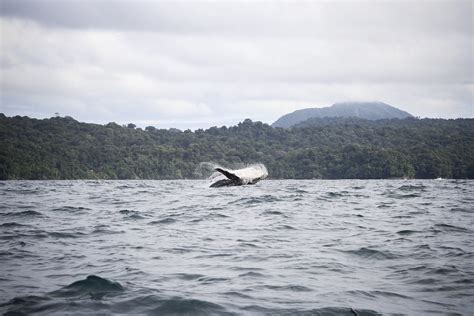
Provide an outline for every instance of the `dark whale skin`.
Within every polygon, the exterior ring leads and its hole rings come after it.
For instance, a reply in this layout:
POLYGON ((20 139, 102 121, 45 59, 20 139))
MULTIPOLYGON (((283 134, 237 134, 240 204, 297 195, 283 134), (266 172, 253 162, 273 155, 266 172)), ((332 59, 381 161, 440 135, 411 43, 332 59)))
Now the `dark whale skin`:
POLYGON ((242 185, 240 182, 240 184, 232 180, 228 179, 221 179, 223 180, 219 180, 211 184, 210 187, 216 187, 233 186, 237 186, 242 185))

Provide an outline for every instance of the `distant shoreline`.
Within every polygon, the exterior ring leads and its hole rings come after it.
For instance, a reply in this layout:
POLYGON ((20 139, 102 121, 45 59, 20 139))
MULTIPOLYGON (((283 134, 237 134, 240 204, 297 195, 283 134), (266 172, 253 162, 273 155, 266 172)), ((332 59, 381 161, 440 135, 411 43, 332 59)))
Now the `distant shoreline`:
POLYGON ((18 179, 33 180, 80 179, 95 180, 148 179, 159 180, 202 179, 208 177, 211 170, 201 168, 203 163, 214 164, 234 169, 254 163, 263 163, 273 179, 432 179, 440 178, 455 179, 474 179, 474 119, 419 119, 415 118, 399 119, 369 120, 353 118, 325 118, 313 119, 300 126, 287 129, 277 128, 247 119, 235 126, 212 127, 206 130, 188 131, 158 129, 150 126, 144 129, 137 129, 132 123, 124 127, 114 123, 103 125, 81 123, 70 117, 56 117, 41 120, 18 116, 12 117, 0 116, 0 180, 18 179))
MULTIPOLYGON (((295 181, 352 181, 350 180, 359 181, 376 181, 380 180, 397 181, 473 181, 474 179, 464 178, 458 178, 428 179, 424 178, 398 179, 393 178, 377 179, 369 178, 371 179, 355 178, 326 179, 307 179, 285 178, 278 179, 276 178, 267 178, 261 182, 270 181, 284 181, 288 180, 295 181)), ((19 181, 30 181, 34 182, 51 181, 51 182, 56 181, 138 181, 164 181, 162 182, 171 181, 208 181, 208 179, 9 179, 7 180, 0 180, 0 182, 19 181)))

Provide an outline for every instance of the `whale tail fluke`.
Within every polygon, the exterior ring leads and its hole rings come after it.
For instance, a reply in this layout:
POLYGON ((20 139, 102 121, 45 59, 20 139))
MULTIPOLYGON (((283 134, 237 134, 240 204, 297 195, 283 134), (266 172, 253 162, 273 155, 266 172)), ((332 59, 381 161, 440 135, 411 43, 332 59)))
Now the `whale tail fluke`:
POLYGON ((241 178, 234 174, 228 171, 218 167, 219 168, 215 168, 214 170, 219 172, 229 179, 230 180, 240 182, 238 181, 242 181, 241 178))

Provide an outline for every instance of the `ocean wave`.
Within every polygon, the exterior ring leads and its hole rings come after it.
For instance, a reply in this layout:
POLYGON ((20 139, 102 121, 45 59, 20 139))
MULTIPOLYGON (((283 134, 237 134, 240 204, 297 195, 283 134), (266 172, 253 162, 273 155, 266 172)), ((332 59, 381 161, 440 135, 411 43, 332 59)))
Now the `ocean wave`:
POLYGON ((0 224, 0 227, 5 228, 17 228, 29 226, 29 225, 22 224, 15 222, 8 222, 0 224))
POLYGON ((247 206, 251 206, 261 204, 263 204, 282 201, 281 199, 272 195, 262 195, 264 196, 250 197, 243 197, 231 202, 231 204, 235 204, 247 206))
POLYGON ((404 230, 397 231, 397 234, 402 235, 410 235, 420 233, 422 233, 422 231, 406 229, 404 230))
POLYGON ((169 217, 164 218, 159 220, 152 221, 147 224, 151 225, 155 225, 168 224, 176 223, 177 221, 176 219, 169 217))
POLYGON ((25 211, 13 212, 1 213, 2 216, 9 217, 42 217, 46 216, 42 213, 38 211, 32 210, 29 210, 25 211))
POLYGON ((234 313, 229 312, 228 313, 224 307, 218 304, 202 300, 194 299, 172 298, 174 299, 163 300, 159 305, 159 306, 152 309, 148 312, 149 314, 166 315, 230 315, 234 315, 234 313))
POLYGON ((398 188, 398 190, 405 191, 424 191, 427 187, 425 185, 421 184, 416 184, 418 185, 403 185, 398 188))
POLYGON ((97 294, 103 294, 119 292, 123 292, 124 289, 120 283, 116 282, 97 276, 93 275, 89 275, 86 279, 82 280, 76 281, 56 291, 50 293, 50 295, 62 297, 80 296, 84 295, 97 294))
POLYGON ((245 307, 244 306, 244 311, 248 313, 259 315, 292 315, 301 316, 305 315, 338 316, 379 316, 383 314, 377 312, 377 311, 365 309, 359 309, 347 307, 328 307, 311 309, 297 308, 292 308, 282 309, 266 307, 257 305, 250 305, 245 307))
POLYGON ((28 296, 16 297, 7 302, 0 305, 1 308, 5 310, 5 315, 42 314, 42 315, 59 314, 66 312, 70 313, 75 309, 79 308, 81 314, 87 311, 90 307, 90 301, 84 301, 84 296, 95 301, 104 299, 108 294, 112 293, 123 292, 125 289, 118 283, 94 275, 90 275, 84 280, 80 280, 72 283, 56 291, 50 292, 43 296, 36 296, 30 295, 28 296), (76 299, 76 301, 71 302, 70 299, 76 299), (69 300, 62 300, 66 298, 69 300))
POLYGON ((56 207, 51 209, 52 212, 68 212, 72 213, 81 212, 91 211, 91 209, 90 208, 82 207, 68 206, 65 206, 61 207, 56 207))
POLYGON ((386 260, 391 259, 395 259, 399 258, 399 255, 397 255, 387 250, 379 250, 363 247, 360 248, 355 250, 345 250, 341 251, 361 258, 368 259, 386 260))
POLYGON ((263 285, 258 287, 263 288, 269 290, 283 291, 298 292, 312 292, 313 290, 307 287, 300 285, 288 284, 290 285, 263 285))
POLYGON ((442 223, 438 224, 435 224, 433 227, 434 232, 435 231, 442 232, 455 232, 468 233, 472 233, 472 230, 462 227, 448 224, 442 223))
POLYGON ((278 180, 262 182, 258 185, 219 191, 209 189, 206 180, 194 181, 72 181, 26 182, 23 189, 44 188, 36 195, 5 193, 4 189, 20 186, 21 181, 6 181, 0 190, 0 231, 0 265, 4 274, 0 279, 0 314, 71 315, 103 314, 152 315, 157 314, 252 315, 377 315, 470 314, 474 281, 471 263, 474 259, 472 217, 473 182, 456 183, 421 180, 398 181, 364 180, 278 180))
POLYGON ((56 231, 58 232, 48 232, 48 234, 50 237, 57 238, 80 238, 86 236, 87 234, 82 232, 78 232, 60 231, 62 232, 56 231))
POLYGON ((132 219, 134 220, 143 219, 145 218, 140 212, 133 210, 124 209, 119 211, 120 214, 124 215, 124 219, 132 219))

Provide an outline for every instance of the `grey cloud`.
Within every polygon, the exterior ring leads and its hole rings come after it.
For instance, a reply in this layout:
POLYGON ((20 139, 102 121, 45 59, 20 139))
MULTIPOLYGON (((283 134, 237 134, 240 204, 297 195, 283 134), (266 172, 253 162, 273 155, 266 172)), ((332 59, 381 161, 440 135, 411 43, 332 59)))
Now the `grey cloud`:
POLYGON ((234 123, 248 117, 270 123, 280 115, 303 107, 326 106, 338 101, 382 100, 418 116, 439 117, 473 116, 473 22, 471 1, 368 2, 226 2, 217 4, 208 2, 56 1, 3 1, 0 20, 2 42, 0 59, 1 111, 11 115, 25 114, 37 117, 50 116, 57 112, 88 121, 104 122, 108 121, 169 124, 182 128, 187 124, 195 128, 234 123))
POLYGON ((1 15, 33 20, 45 25, 70 28, 176 32, 203 33, 232 33, 250 36, 258 34, 269 35, 289 35, 298 36, 305 35, 338 36, 368 35, 367 39, 376 34, 385 33, 385 37, 394 36, 408 32, 431 33, 455 33, 472 35, 472 1, 397 1, 313 2, 293 2, 289 1, 267 2, 228 1, 214 2, 179 1, 173 2, 142 1, 80 0, 61 1, 56 0, 1 0, 1 15))

